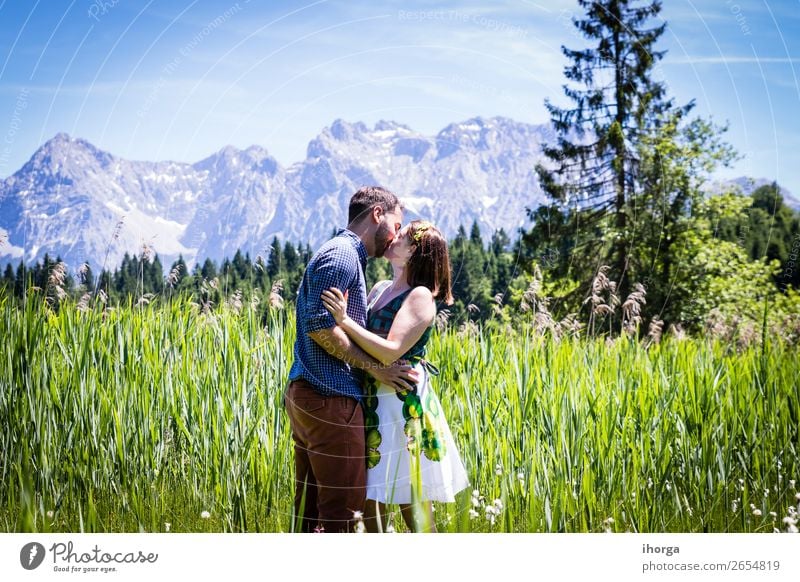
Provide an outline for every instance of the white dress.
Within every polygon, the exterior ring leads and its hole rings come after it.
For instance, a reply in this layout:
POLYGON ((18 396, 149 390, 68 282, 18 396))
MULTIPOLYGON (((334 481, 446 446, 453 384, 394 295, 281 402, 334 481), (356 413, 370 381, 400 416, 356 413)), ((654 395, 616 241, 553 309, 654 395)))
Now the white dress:
MULTIPOLYGON (((369 376, 366 383, 365 412, 367 459, 367 499, 386 503, 409 504, 415 500, 450 502, 455 501, 455 494, 469 486, 467 475, 438 399, 431 386, 432 371, 436 372, 435 368, 423 359, 431 329, 430 327, 402 359, 411 360, 421 379, 413 391, 398 393, 394 388, 379 384, 369 376)), ((370 309, 367 328, 377 334, 386 336, 394 317, 410 290, 377 310, 370 309)), ((370 304, 371 308, 389 285, 385 285, 370 304)))

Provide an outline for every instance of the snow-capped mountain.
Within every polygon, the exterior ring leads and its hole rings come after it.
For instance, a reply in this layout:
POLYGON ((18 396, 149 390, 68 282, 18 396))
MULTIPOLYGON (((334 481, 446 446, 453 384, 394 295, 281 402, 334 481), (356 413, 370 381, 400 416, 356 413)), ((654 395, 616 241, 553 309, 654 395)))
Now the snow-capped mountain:
MULTIPOLYGON (((740 177, 727 183, 738 187, 740 191, 743 195, 749 196, 757 189, 766 185, 771 185, 774 181, 763 178, 757 179, 746 177, 740 177)), ((779 186, 779 191, 784 201, 785 205, 795 210, 800 210, 800 201, 796 198, 785 188, 779 186)))
POLYGON ((337 227, 345 225, 349 196, 362 185, 380 184, 396 192, 406 206, 406 220, 421 216, 434 222, 449 236, 476 220, 486 236, 502 226, 510 235, 527 223, 525 208, 538 206, 544 199, 534 169, 541 156, 541 145, 554 137, 549 126, 528 125, 503 118, 476 118, 447 126, 435 136, 426 136, 397 123, 381 121, 373 127, 337 120, 309 143, 306 159, 285 169, 259 145, 240 150, 229 146, 198 163, 128 161, 98 149, 86 141, 59 134, 43 145, 19 171, 0 183, 0 261, 37 261, 47 253, 60 256, 73 268, 87 260, 94 269, 116 267, 125 252, 140 254, 145 243, 161 256, 166 266, 181 253, 189 264, 209 256, 216 260, 232 256, 236 249, 263 256, 273 237, 318 245, 337 227))

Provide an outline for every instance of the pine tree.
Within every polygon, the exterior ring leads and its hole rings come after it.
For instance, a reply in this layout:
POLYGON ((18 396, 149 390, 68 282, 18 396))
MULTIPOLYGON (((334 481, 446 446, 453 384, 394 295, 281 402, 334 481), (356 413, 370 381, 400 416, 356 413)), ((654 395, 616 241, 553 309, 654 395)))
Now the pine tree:
POLYGON ((284 267, 287 273, 291 273, 298 269, 301 261, 300 259, 302 250, 298 251, 291 243, 287 241, 284 246, 282 257, 284 263, 284 267))
POLYGON ((296 248, 291 242, 287 241, 284 246, 282 257, 283 261, 283 273, 281 277, 283 280, 283 297, 293 297, 297 292, 303 273, 306 262, 303 259, 304 252, 302 246, 298 244, 296 248))
POLYGON ((25 291, 28 287, 30 282, 30 277, 31 275, 25 267, 23 261, 20 262, 16 270, 14 285, 14 296, 18 298, 23 299, 25 295, 25 291))
POLYGON ((496 256, 499 256, 507 250, 510 244, 510 240, 508 235, 502 227, 493 233, 490 245, 491 252, 496 256))
POLYGON ((470 316, 476 319, 486 317, 489 313, 491 286, 491 274, 487 275, 487 263, 479 229, 476 224, 473 224, 470 239, 467 238, 463 225, 459 227, 458 233, 450 248, 453 273, 453 281, 452 286, 456 306, 453 312, 459 316, 464 315, 464 309, 470 312, 470 316))
POLYGON ((167 279, 167 285, 173 289, 179 292, 190 289, 193 285, 190 273, 188 272, 187 265, 181 253, 178 258, 174 263, 172 263, 167 279))
POLYGON ((114 292, 113 287, 113 281, 114 277, 110 271, 103 269, 100 274, 98 279, 96 288, 98 293, 103 290, 109 300, 114 292))
POLYGON ((0 284, 5 295, 9 295, 13 294, 15 278, 14 270, 10 262, 6 266, 3 277, 2 284, 0 284))
POLYGON ((95 285, 96 283, 93 271, 88 261, 84 263, 79 271, 80 278, 80 282, 88 291, 93 292, 95 289, 95 285))
POLYGON ((663 115, 673 107, 671 100, 666 99, 665 85, 653 79, 653 69, 665 53, 654 50, 655 44, 664 32, 666 23, 648 29, 647 23, 661 12, 661 2, 655 0, 642 4, 637 0, 578 0, 587 17, 573 20, 574 25, 593 46, 576 50, 562 47, 562 52, 571 62, 565 69, 565 77, 577 86, 564 86, 565 95, 573 102, 570 108, 558 107, 546 101, 557 135, 557 145, 545 148, 544 152, 551 164, 537 166, 542 187, 548 195, 561 204, 578 206, 592 211, 587 217, 590 229, 593 223, 611 218, 606 231, 606 247, 600 255, 597 251, 597 241, 585 241, 591 248, 584 255, 594 257, 597 263, 611 263, 619 282, 620 294, 625 298, 630 285, 627 276, 629 247, 634 238, 633 212, 630 205, 638 184, 638 145, 642 136, 657 128, 663 115))
POLYGON ((476 221, 473 221, 470 234, 470 242, 482 248, 483 246, 483 241, 479 226, 476 221))
POLYGON ((502 228, 493 232, 489 247, 488 259, 491 265, 490 269, 493 274, 493 279, 491 285, 491 293, 493 297, 499 294, 507 298, 510 283, 515 275, 512 255, 506 250, 510 244, 510 239, 502 228))
POLYGON ((152 293, 157 294, 163 293, 164 289, 164 269, 158 254, 155 254, 150 270, 149 285, 152 293))
POLYGON ((280 243, 276 235, 273 240, 270 246, 270 252, 267 263, 267 274, 271 279, 275 279, 282 270, 283 268, 283 255, 280 243))
POLYGON ((217 269, 215 264, 213 260, 209 258, 206 258, 202 265, 201 272, 203 279, 210 281, 217 277, 217 269))

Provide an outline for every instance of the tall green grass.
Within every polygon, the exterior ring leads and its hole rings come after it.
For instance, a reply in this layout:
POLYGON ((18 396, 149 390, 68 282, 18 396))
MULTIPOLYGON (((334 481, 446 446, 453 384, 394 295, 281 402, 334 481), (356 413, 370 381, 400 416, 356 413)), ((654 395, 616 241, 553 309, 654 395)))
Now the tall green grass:
MULTIPOLYGON (((773 531, 796 501, 793 480, 800 481, 798 413, 800 409, 800 359, 795 349, 775 343, 738 352, 716 341, 667 341, 646 349, 634 341, 566 340, 555 342, 532 333, 477 332, 467 335, 452 330, 434 335, 428 356, 443 372, 434 382, 473 485, 456 504, 438 504, 435 515, 439 531, 583 532, 600 531, 773 531)), ((206 315, 187 302, 84 312, 66 304, 56 314, 31 299, 22 308, 0 303, 0 446, 0 529, 7 531, 166 531, 218 531, 292 531, 292 438, 281 402, 294 340, 293 313, 272 309, 265 318, 246 306, 240 311, 225 307, 206 315)))

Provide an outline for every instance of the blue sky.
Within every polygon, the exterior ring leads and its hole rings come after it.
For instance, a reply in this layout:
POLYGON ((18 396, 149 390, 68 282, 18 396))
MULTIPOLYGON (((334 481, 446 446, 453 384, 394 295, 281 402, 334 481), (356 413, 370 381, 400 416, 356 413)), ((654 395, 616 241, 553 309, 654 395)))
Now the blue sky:
MULTIPOLYGON (((397 121, 430 135, 452 122, 475 116, 501 115, 532 124, 546 122, 545 97, 561 104, 564 59, 559 48, 584 46, 569 19, 579 10, 576 0, 532 0, 443 2, 325 1, 310 2, 173 0, 0 0, 0 178, 18 170, 42 142, 62 131, 86 140, 127 159, 197 161, 228 144, 243 148, 255 143, 264 146, 284 165, 303 159, 307 143, 336 118, 373 123, 381 118, 397 121)), ((679 103, 697 99, 696 113, 730 125, 727 138, 745 158, 719 177, 746 175, 775 179, 800 196, 800 0, 665 0, 661 16, 670 24, 659 47, 668 51, 657 72, 679 103)))

